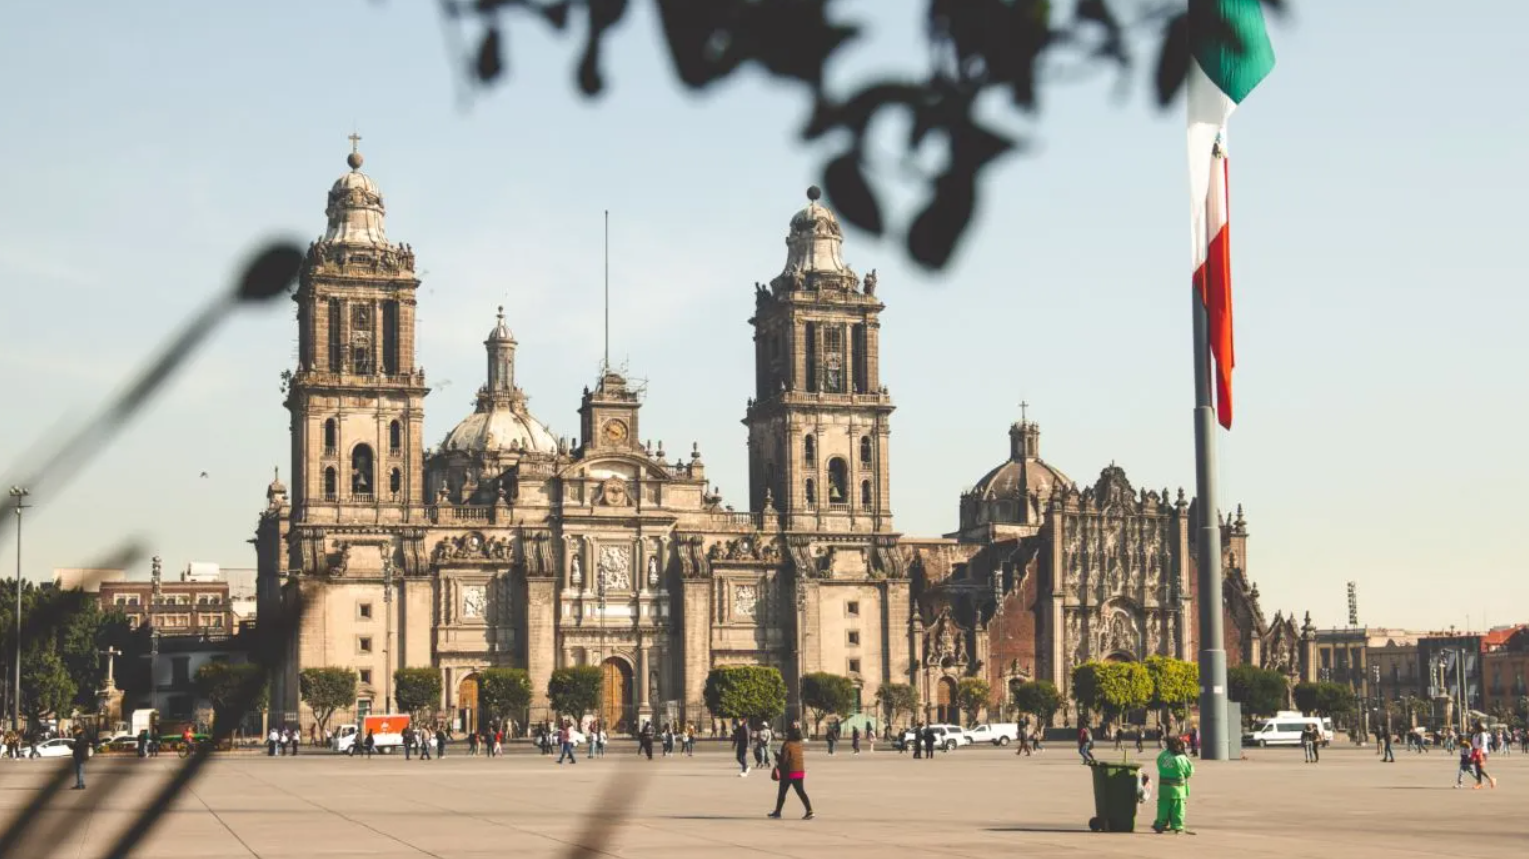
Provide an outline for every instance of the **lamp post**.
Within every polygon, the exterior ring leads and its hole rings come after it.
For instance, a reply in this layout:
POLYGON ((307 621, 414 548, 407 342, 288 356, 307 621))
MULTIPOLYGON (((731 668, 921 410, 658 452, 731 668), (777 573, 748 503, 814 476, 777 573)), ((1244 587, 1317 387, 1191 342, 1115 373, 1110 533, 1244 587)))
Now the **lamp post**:
POLYGON ((12 730, 20 731, 21 669, 21 625, 22 603, 22 532, 23 510, 30 506, 25 503, 25 499, 30 493, 25 487, 13 486, 9 490, 9 496, 15 499, 15 512, 17 525, 16 538, 15 644, 14 653, 14 692, 12 716, 12 730))
POLYGON ((383 552, 383 577, 384 595, 385 635, 383 647, 384 663, 384 714, 393 712, 391 705, 392 677, 392 610, 394 575, 392 560, 389 554, 392 547, 384 547, 383 552))

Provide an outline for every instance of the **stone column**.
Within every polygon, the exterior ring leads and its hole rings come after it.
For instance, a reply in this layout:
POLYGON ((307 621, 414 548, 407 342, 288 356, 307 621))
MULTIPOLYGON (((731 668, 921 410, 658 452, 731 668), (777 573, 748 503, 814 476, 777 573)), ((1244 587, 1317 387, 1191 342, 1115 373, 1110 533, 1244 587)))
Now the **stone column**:
POLYGON ((526 614, 526 644, 527 666, 532 688, 531 719, 535 722, 545 718, 548 704, 546 688, 555 667, 554 663, 556 658, 555 581, 550 578, 532 578, 527 581, 526 614))
POLYGON ((634 680, 639 684, 638 695, 638 712, 639 722, 645 718, 651 719, 652 709, 649 692, 650 681, 649 676, 650 672, 649 643, 644 638, 639 637, 637 645, 638 676, 634 680))

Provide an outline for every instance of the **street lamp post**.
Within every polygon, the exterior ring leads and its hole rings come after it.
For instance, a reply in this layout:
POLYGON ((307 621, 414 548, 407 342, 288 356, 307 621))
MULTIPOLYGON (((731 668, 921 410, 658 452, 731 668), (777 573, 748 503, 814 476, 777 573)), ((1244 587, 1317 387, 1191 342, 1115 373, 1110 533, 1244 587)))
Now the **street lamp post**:
POLYGON ((22 603, 22 532, 23 510, 30 506, 25 503, 25 499, 30 493, 25 487, 13 486, 9 490, 9 496, 15 499, 15 512, 17 525, 16 538, 15 644, 14 655, 14 692, 12 716, 12 730, 20 731, 21 669, 21 625, 22 603))

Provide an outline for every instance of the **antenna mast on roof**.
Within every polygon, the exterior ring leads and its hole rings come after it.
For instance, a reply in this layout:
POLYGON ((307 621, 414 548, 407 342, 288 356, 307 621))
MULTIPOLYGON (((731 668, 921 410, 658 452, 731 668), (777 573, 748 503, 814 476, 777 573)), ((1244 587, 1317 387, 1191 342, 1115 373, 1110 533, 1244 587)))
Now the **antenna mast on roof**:
POLYGON ((608 371, 610 366, 609 357, 610 310, 609 295, 609 212, 605 209, 604 214, 604 352, 602 364, 602 374, 608 371))

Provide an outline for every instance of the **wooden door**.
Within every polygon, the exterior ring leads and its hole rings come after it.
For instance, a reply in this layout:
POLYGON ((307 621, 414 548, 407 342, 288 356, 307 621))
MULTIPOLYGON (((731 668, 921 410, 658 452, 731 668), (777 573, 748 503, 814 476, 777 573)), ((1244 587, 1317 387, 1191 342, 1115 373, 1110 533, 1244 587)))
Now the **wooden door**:
POLYGON ((629 731, 631 727, 627 722, 632 692, 632 676, 629 667, 621 660, 613 657, 606 660, 601 664, 602 678, 600 716, 602 726, 610 733, 629 731))

